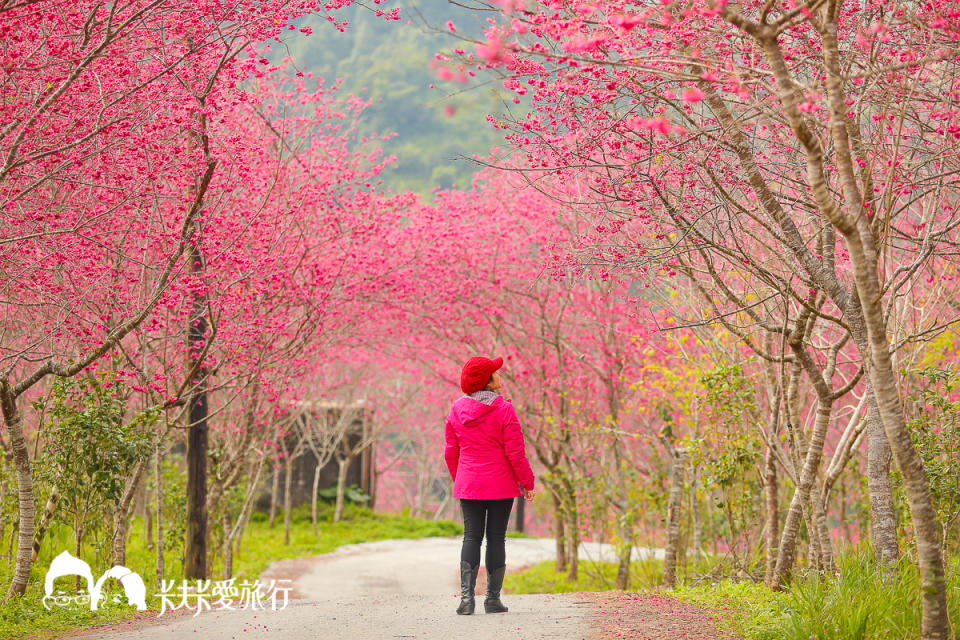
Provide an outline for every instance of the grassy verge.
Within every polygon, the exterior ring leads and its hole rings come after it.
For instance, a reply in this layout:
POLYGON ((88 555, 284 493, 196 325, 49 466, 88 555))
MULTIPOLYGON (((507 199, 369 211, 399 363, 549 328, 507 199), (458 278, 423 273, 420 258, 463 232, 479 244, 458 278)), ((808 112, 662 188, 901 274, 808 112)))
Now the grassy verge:
MULTIPOLYGON (((728 627, 749 640, 911 640, 920 637, 919 612, 919 576, 915 567, 905 560, 899 564, 895 578, 886 581, 874 565, 872 552, 865 548, 839 556, 837 575, 821 575, 814 573, 798 578, 784 593, 773 593, 762 585, 722 583, 677 590, 678 597, 721 612, 728 627)), ((947 586, 949 615, 954 630, 960 629, 960 559, 954 558, 950 563, 947 586)))
MULTIPOLYGON (((429 521, 402 515, 376 514, 365 508, 349 507, 342 522, 332 524, 329 510, 324 511, 319 527, 319 535, 315 537, 306 509, 298 509, 292 513, 291 542, 285 546, 281 514, 274 530, 264 521, 253 520, 244 536, 240 555, 234 558, 234 575, 241 579, 257 577, 272 561, 329 552, 343 545, 386 539, 462 535, 462 525, 449 521, 429 521)), ((31 581, 26 595, 0 606, 0 639, 49 638, 70 630, 100 626, 139 617, 154 617, 157 611, 139 612, 123 603, 105 602, 101 610, 94 612, 83 606, 54 607, 49 610, 42 605, 43 578, 52 558, 65 549, 73 551, 73 538, 68 528, 52 528, 31 574, 31 581)), ((135 520, 132 525, 128 548, 127 566, 141 575, 148 589, 148 607, 158 604, 149 595, 155 593, 156 577, 156 554, 145 546, 142 523, 135 520)), ((182 540, 172 540, 165 552, 166 566, 165 579, 179 581, 182 577, 182 540)), ((80 556, 92 565, 95 578, 107 568, 106 549, 90 544, 80 556)), ((0 563, 0 584, 5 591, 12 573, 6 563, 0 563)), ((223 559, 216 557, 212 564, 212 578, 220 578, 223 559)), ((57 580, 57 588, 66 589, 69 577, 57 580)))
MULTIPOLYGON (((504 589, 511 593, 556 593, 611 590, 616 588, 617 564, 610 562, 580 560, 577 581, 568 580, 566 573, 556 573, 554 560, 539 563, 519 572, 507 572, 504 583, 504 589)), ((662 572, 662 561, 653 560, 631 562, 631 588, 638 590, 646 590, 653 589, 660 579, 662 572)))
MULTIPOLYGON (((919 579, 917 569, 905 559, 898 566, 895 578, 886 580, 874 565, 872 551, 866 547, 839 555, 837 575, 823 575, 813 572, 796 578, 787 591, 774 593, 761 583, 725 581, 680 586, 668 594, 697 605, 715 615, 721 627, 747 640, 911 640, 919 638, 919 579)), ((575 581, 568 580, 565 573, 556 573, 553 562, 544 562, 517 573, 508 573, 504 587, 512 593, 547 593, 613 590, 616 583, 616 565, 612 563, 581 561, 579 578, 575 581)), ((631 565, 631 590, 656 591, 662 569, 662 562, 648 561, 631 565)), ((960 558, 953 558, 948 569, 948 604, 952 628, 960 632, 960 558)))
POLYGON ((771 640, 781 637, 779 628, 788 610, 787 601, 789 597, 786 593, 772 591, 762 584, 750 582, 735 582, 726 580, 716 583, 706 583, 696 586, 681 586, 672 593, 680 599, 695 604, 714 613, 720 627, 733 632, 745 639, 756 640, 771 640))

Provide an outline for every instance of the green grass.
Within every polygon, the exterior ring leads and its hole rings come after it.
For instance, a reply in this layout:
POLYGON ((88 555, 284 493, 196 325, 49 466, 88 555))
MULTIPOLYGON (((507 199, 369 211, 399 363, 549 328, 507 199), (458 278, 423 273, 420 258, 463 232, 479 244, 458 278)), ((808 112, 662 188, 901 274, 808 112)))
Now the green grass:
MULTIPOLYGON (((773 592, 764 585, 748 581, 701 582, 695 586, 689 584, 678 587, 671 594, 716 614, 721 626, 746 640, 911 640, 919 638, 919 581, 917 569, 906 558, 898 565, 896 578, 886 581, 874 565, 872 549, 863 547, 839 555, 837 575, 821 575, 815 572, 798 576, 786 592, 773 592)), ((581 561, 578 581, 567 580, 566 573, 557 573, 551 561, 537 564, 521 572, 506 574, 505 589, 512 593, 547 593, 612 590, 616 588, 616 567, 614 563, 581 561)), ((631 590, 650 591, 657 589, 662 571, 662 562, 649 561, 631 563, 631 590)), ((948 569, 948 603, 952 628, 960 633, 960 558, 953 558, 948 569)))
MULTIPOLYGON (((787 591, 777 594, 758 584, 725 582, 677 589, 676 596, 720 613, 726 626, 748 640, 911 640, 919 637, 919 579, 917 569, 906 560, 899 564, 896 579, 885 581, 874 565, 872 551, 866 547, 839 555, 838 561, 839 574, 822 576, 814 572, 796 579, 787 591)), ((953 558, 948 573, 948 605, 953 631, 960 630, 960 559, 953 558)))
POLYGON ((704 583, 697 586, 681 586, 672 593, 682 600, 694 603, 705 609, 716 613, 721 626, 746 639, 757 640, 772 640, 779 637, 777 626, 783 622, 783 613, 786 607, 787 594, 774 592, 761 583, 725 581, 715 583, 704 583))
MULTIPOLYGON (((404 515, 376 514, 367 509, 350 505, 347 509, 344 520, 336 524, 331 523, 331 510, 326 508, 322 512, 318 537, 314 536, 307 507, 292 512, 291 543, 284 546, 282 512, 273 530, 262 518, 252 519, 243 539, 240 555, 234 557, 234 575, 241 579, 256 577, 274 560, 326 553, 344 545, 386 539, 462 535, 462 525, 449 521, 429 521, 404 515)), ((138 612, 125 604, 105 603, 102 610, 91 612, 88 606, 55 607, 48 611, 42 604, 44 575, 52 558, 65 549, 73 551, 73 537, 68 527, 52 527, 37 561, 32 568, 31 579, 26 595, 0 606, 0 638, 50 638, 67 631, 98 626, 139 617, 154 617, 157 611, 138 612)), ((128 546, 127 566, 141 575, 148 587, 148 606, 157 604, 149 595, 156 592, 155 552, 145 549, 142 523, 135 519, 132 524, 128 546)), ((165 579, 179 581, 182 577, 182 543, 178 540, 165 554, 166 566, 165 579)), ((85 548, 81 557, 92 565, 95 577, 107 568, 103 550, 91 546, 85 548)), ((6 563, 0 562, 0 586, 5 592, 12 573, 6 563)), ((214 557, 210 577, 220 579, 222 570, 222 558, 214 557)), ((57 585, 62 589, 69 578, 60 578, 57 585)))
MULTIPOLYGON (((553 560, 539 563, 519 572, 508 572, 505 578, 504 587, 508 592, 516 594, 527 593, 559 593, 585 591, 602 591, 616 588, 617 563, 585 560, 580 559, 577 581, 568 580, 566 572, 557 573, 553 560)), ((659 582, 662 571, 662 561, 652 560, 631 562, 631 589, 651 589, 659 582)))
MULTIPOLYGON (((566 572, 555 572, 555 561, 545 561, 519 572, 508 572, 505 582, 505 588, 515 593, 558 593, 582 591, 603 591, 616 589, 617 563, 582 559, 579 563, 578 579, 574 581, 567 579, 566 572)), ((657 589, 662 581, 663 561, 650 558, 631 562, 630 591, 644 591, 657 589)), ((689 557, 678 566, 678 581, 683 582, 688 574, 701 575, 715 571, 717 559, 705 554, 695 560, 689 557)))

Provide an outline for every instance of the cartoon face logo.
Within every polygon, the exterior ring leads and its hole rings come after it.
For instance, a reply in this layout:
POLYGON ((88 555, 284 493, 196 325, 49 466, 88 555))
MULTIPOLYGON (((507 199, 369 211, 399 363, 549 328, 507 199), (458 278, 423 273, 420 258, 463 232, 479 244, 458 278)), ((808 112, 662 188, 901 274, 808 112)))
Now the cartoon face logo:
POLYGON ((50 602, 62 606, 73 599, 54 594, 53 588, 56 578, 73 575, 86 579, 91 610, 97 610, 102 597, 102 588, 108 578, 117 578, 123 587, 128 603, 137 607, 141 611, 146 610, 146 590, 144 582, 138 574, 125 567, 116 565, 107 571, 94 583, 91 569, 88 563, 64 551, 53 560, 45 576, 43 605, 50 610, 50 602))

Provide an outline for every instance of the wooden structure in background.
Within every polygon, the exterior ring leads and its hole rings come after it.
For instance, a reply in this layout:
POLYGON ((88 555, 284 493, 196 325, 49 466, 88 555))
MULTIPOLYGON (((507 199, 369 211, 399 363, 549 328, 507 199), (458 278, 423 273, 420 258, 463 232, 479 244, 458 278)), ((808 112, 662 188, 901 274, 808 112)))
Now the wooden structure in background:
MULTIPOLYGON (((302 450, 292 464, 292 507, 310 503, 316 462, 315 457, 307 447, 302 450)), ((375 446, 368 446, 351 463, 348 469, 346 484, 358 486, 364 493, 371 496, 367 506, 373 507, 376 495, 374 458, 375 446)), ((352 444, 369 438, 371 428, 368 411, 362 406, 353 420, 347 435, 348 441, 352 444)), ((330 402, 311 402, 304 410, 299 419, 304 420, 316 419, 317 411, 341 411, 345 409, 344 405, 330 402)), ((320 470, 320 490, 336 486, 338 467, 336 459, 332 458, 320 470)), ((255 503, 255 509, 259 511, 268 511, 270 503, 271 483, 266 481, 264 488, 258 496, 255 503)), ((282 489, 285 483, 285 472, 282 465, 276 470, 279 475, 280 496, 278 496, 278 506, 282 507, 282 489)), ((285 438, 286 450, 293 451, 296 446, 297 433, 289 432, 285 438)))

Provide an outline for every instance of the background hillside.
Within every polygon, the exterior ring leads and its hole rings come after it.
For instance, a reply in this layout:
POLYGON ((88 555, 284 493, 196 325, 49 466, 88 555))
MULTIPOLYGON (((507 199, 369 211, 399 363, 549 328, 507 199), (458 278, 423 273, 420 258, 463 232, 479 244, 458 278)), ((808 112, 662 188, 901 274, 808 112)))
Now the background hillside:
POLYGON ((301 71, 317 74, 329 82, 342 77, 344 91, 367 97, 374 102, 362 117, 363 131, 380 133, 395 132, 397 137, 385 144, 385 150, 398 156, 397 166, 384 171, 384 181, 396 190, 411 190, 424 194, 434 188, 467 187, 478 166, 468 160, 475 154, 486 155, 490 148, 503 142, 502 134, 486 123, 487 114, 504 112, 502 87, 494 80, 478 77, 469 85, 440 81, 431 66, 436 52, 461 45, 446 32, 445 23, 451 19, 460 31, 480 32, 478 14, 449 4, 446 0, 403 0, 388 7, 400 6, 402 20, 388 21, 376 16, 369 8, 355 5, 337 13, 339 18, 349 23, 345 33, 337 32, 328 22, 316 16, 302 23, 313 28, 313 34, 308 36, 295 32, 274 48, 274 57, 279 58, 288 53, 301 71))

